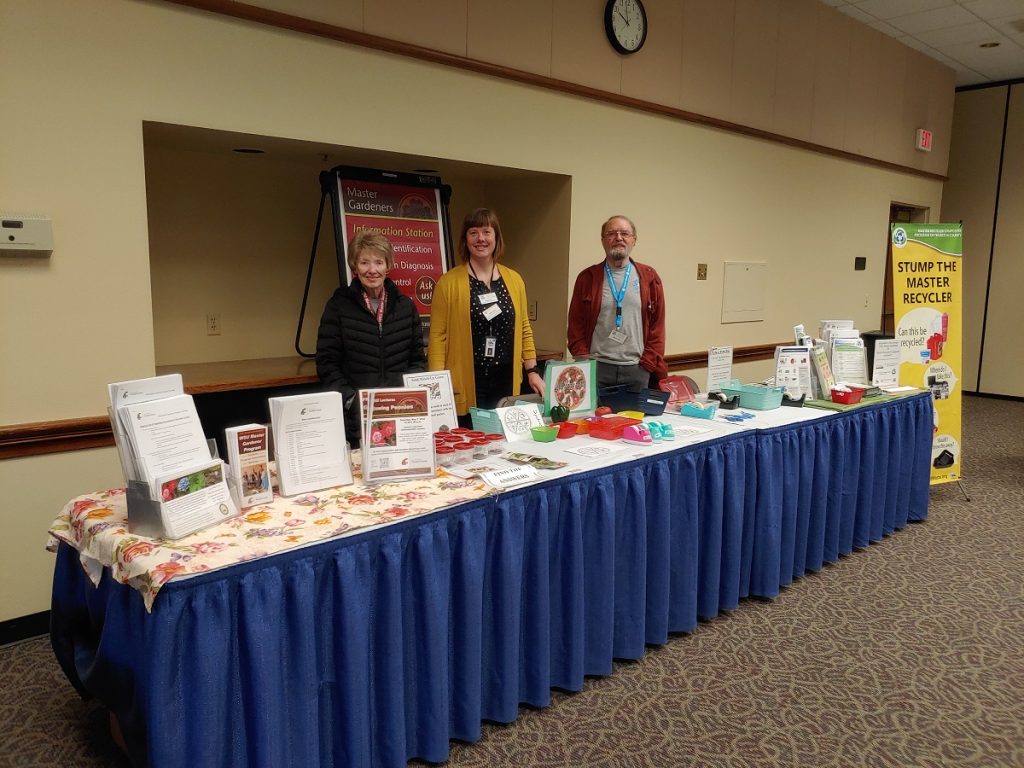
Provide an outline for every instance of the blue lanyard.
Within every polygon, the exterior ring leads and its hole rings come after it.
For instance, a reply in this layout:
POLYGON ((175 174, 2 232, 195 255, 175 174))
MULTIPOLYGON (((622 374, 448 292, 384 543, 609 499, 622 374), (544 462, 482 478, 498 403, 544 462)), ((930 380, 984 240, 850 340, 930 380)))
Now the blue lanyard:
POLYGON ((611 271, 606 260, 604 267, 611 293, 616 303, 616 313, 615 322, 616 328, 620 328, 622 324, 622 303, 626 294, 631 270, 631 261, 627 261, 623 282, 618 290, 616 289, 611 271))

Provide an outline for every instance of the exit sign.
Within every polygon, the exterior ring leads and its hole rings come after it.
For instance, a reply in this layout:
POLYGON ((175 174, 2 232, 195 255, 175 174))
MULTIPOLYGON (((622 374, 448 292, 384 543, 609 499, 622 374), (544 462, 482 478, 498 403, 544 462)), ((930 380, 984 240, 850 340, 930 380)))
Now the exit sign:
POLYGON ((925 129, 917 129, 916 134, 916 149, 925 152, 930 152, 932 148, 932 131, 925 129))

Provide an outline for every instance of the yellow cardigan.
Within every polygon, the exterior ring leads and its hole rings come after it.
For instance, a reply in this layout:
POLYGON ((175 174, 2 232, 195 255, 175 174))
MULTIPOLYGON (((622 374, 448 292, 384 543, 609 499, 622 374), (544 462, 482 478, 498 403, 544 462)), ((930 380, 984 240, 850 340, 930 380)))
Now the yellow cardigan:
MULTIPOLYGON (((459 415, 466 415, 469 407, 476 405, 472 333, 470 319, 469 271, 464 264, 447 271, 436 284, 433 296, 427 358, 429 370, 450 370, 456 409, 459 415)), ((515 316, 511 394, 519 394, 523 374, 522 361, 536 357, 532 328, 527 315, 527 296, 524 282, 517 272, 499 264, 498 269, 512 300, 515 316)))

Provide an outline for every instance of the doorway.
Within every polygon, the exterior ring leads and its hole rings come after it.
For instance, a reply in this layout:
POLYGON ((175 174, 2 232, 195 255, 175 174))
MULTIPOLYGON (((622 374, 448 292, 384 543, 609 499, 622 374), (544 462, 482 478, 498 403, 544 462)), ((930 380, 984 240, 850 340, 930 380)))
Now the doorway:
MULTIPOLYGON (((886 264, 884 280, 882 310, 880 321, 880 326, 882 333, 891 337, 895 333, 894 320, 894 307, 891 240, 889 230, 886 231, 886 264)), ((898 223, 927 223, 930 209, 892 201, 890 205, 889 224, 898 223)))

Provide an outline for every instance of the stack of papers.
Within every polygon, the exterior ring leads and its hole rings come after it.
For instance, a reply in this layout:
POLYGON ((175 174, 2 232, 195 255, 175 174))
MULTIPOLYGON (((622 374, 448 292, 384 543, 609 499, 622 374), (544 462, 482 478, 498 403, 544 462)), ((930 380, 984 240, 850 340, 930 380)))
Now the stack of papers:
POLYGON ((158 479, 211 461, 211 454, 191 396, 184 394, 180 373, 107 385, 111 402, 111 418, 115 439, 126 480, 147 482, 150 486, 152 498, 158 498, 158 479))
POLYGON ((331 487, 351 484, 353 480, 348 448, 345 437, 342 395, 336 391, 301 395, 269 398, 280 493, 285 496, 307 493, 331 487))

